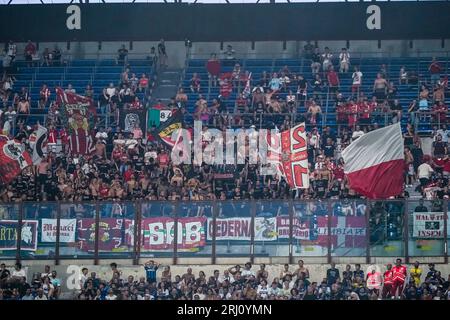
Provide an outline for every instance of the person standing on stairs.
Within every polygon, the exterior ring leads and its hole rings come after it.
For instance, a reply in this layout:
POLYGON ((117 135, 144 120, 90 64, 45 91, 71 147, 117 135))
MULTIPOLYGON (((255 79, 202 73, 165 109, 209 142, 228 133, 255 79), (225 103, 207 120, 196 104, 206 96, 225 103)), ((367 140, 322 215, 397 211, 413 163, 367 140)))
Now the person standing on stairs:
POLYGON ((168 57, 167 55, 166 48, 165 44, 164 39, 161 39, 158 45, 158 54, 159 64, 160 68, 167 68, 168 66, 167 61, 168 57))

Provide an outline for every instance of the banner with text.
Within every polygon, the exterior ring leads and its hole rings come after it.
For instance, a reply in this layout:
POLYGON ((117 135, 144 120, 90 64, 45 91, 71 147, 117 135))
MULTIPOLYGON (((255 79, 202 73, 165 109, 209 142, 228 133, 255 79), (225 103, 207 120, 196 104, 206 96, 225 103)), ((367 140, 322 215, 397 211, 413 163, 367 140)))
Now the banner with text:
MULTIPOLYGON (((60 219, 60 236, 59 241, 62 243, 66 243, 75 242, 76 236, 76 227, 77 223, 76 219, 60 219)), ((57 228, 57 219, 41 219, 41 242, 56 242, 57 228)))
POLYGON ((444 238, 444 222, 445 216, 443 212, 415 212, 413 215, 413 238, 444 238))
MULTIPOLYGON (((18 220, 0 220, 0 250, 17 250, 17 234, 18 220)), ((34 220, 22 220, 21 237, 21 250, 30 251, 36 251, 37 247, 37 233, 38 221, 34 220)))
MULTIPOLYGON (((168 250, 173 249, 174 237, 174 226, 175 222, 173 218, 167 217, 157 217, 153 218, 145 218, 142 222, 142 250, 146 250, 150 251, 157 250, 168 250)), ((179 218, 177 225, 177 249, 179 250, 196 248, 205 246, 205 233, 204 226, 207 218, 202 217, 190 217, 188 218, 179 218)))
POLYGON ((328 219, 331 219, 330 226, 331 224, 331 244, 333 247, 346 248, 361 248, 366 246, 366 217, 340 217, 332 216, 330 217, 318 217, 318 243, 325 246, 328 242, 328 219))
MULTIPOLYGON (((216 240, 251 240, 251 217, 237 217, 233 218, 216 219, 216 240)), ((267 218, 257 217, 255 220, 254 233, 255 237, 255 241, 273 241, 277 240, 277 217, 267 218)), ((214 226, 213 219, 209 218, 207 227, 208 231, 207 239, 212 241, 213 235, 213 228, 214 226)))

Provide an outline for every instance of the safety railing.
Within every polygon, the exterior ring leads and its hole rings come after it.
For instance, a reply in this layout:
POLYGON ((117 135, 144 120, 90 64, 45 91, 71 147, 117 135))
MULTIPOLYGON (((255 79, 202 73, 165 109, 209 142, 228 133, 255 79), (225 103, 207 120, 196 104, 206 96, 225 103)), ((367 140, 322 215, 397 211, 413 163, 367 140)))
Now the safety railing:
POLYGON ((217 258, 247 258, 251 261, 259 257, 282 258, 291 263, 301 257, 325 257, 329 262, 337 258, 360 258, 369 263, 379 257, 404 257, 407 262, 418 257, 433 258, 436 262, 447 263, 450 240, 448 233, 448 200, 379 200, 331 198, 326 200, 258 200, 200 201, 113 201, 109 200, 89 202, 21 202, 0 204, 0 260, 15 259, 19 261, 32 259, 54 260, 56 264, 65 259, 93 259, 97 264, 100 259, 131 259, 136 264, 141 257, 172 258, 174 264, 183 257, 209 259, 213 265, 217 258))

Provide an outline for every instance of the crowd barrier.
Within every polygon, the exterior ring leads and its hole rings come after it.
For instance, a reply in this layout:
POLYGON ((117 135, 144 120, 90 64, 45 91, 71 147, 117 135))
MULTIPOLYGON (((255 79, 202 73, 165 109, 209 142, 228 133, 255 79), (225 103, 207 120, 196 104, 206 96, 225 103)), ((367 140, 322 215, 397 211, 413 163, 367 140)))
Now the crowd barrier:
POLYGON ((396 200, 330 199, 326 200, 298 200, 198 201, 137 201, 133 202, 105 201, 72 203, 60 202, 28 202, 0 204, 0 260, 54 260, 56 265, 65 259, 91 259, 98 263, 99 259, 132 259, 136 264, 142 258, 173 258, 173 264, 183 257, 208 259, 214 265, 217 258, 239 258, 251 260, 261 257, 282 257, 291 263, 302 257, 321 257, 330 261, 336 257, 359 257, 369 263, 377 257, 404 257, 406 261, 419 257, 432 257, 444 263, 448 262, 448 201, 396 200))

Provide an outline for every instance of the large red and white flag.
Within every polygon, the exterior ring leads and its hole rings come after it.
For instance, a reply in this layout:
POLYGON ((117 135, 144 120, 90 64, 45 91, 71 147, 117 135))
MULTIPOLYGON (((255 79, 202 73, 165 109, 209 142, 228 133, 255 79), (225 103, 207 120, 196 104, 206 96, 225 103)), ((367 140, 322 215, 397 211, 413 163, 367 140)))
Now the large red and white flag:
POLYGON ((403 190, 404 170, 404 146, 400 123, 378 129, 363 135, 349 145, 342 153, 343 158, 345 163, 344 170, 349 180, 350 188, 371 199, 383 199, 400 194, 403 190))
POLYGON ((32 165, 32 160, 29 154, 25 149, 24 145, 20 142, 14 139, 10 139, 6 136, 0 134, 0 185, 6 185, 12 182, 17 176, 21 174, 22 170, 31 165, 32 165))

